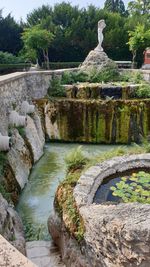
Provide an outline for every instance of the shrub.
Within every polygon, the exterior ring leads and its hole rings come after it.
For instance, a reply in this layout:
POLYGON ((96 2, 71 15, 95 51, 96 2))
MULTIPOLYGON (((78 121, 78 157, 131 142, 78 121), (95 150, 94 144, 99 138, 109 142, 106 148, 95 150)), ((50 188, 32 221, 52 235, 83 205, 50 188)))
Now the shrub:
POLYGON ((23 62, 25 61, 20 57, 17 57, 10 53, 6 52, 4 52, 0 51, 0 64, 17 64, 23 62))
MULTIPOLYGON (((53 70, 58 69, 63 69, 72 68, 76 68, 82 63, 80 62, 49 62, 49 68, 53 70)), ((42 68, 46 69, 46 64, 44 63, 42 63, 42 68)))
POLYGON ((145 204, 146 203, 150 204, 150 174, 142 171, 141 171, 137 173, 133 173, 129 178, 125 177, 122 177, 120 182, 115 184, 117 185, 110 188, 113 192, 112 194, 115 196, 117 196, 123 200, 123 202, 127 203, 130 202, 137 202, 145 204))
POLYGON ((83 151, 82 150, 82 146, 80 146, 76 149, 74 149, 65 157, 65 161, 67 165, 68 172, 71 171, 73 171, 77 169, 82 169, 85 164, 86 164, 88 160, 85 156, 83 151))
POLYGON ((99 71, 93 69, 89 75, 89 81, 91 82, 95 82, 93 83, 98 82, 96 83, 103 82, 110 82, 117 81, 119 78, 119 74, 117 66, 113 64, 110 64, 110 66, 106 66, 104 67, 99 71))
POLYGON ((89 78, 88 79, 88 74, 84 72, 80 71, 76 72, 67 72, 67 71, 63 73, 61 81, 62 84, 71 84, 79 82, 87 82, 89 78))
POLYGON ((148 84, 144 84, 138 87, 135 92, 135 96, 139 98, 150 98, 150 84, 146 83, 148 84))
POLYGON ((145 82, 143 78, 143 75, 138 71, 139 72, 135 71, 137 72, 127 71, 123 71, 125 72, 122 72, 120 76, 120 80, 124 82, 130 82, 138 84, 141 83, 145 82))
POLYGON ((48 96, 53 97, 65 97, 66 95, 65 88, 61 85, 61 81, 58 77, 54 76, 52 76, 52 79, 50 81, 50 85, 48 89, 48 96))

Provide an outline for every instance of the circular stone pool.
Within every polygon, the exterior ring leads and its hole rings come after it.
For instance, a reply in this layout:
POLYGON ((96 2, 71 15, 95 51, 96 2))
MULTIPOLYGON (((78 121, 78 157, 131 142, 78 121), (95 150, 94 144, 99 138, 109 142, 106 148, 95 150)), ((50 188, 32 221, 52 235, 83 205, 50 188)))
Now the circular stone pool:
MULTIPOLYGON (((122 178, 125 178, 125 183, 130 186, 131 189, 134 190, 134 185, 132 188, 131 184, 135 181, 131 179, 130 179, 133 173, 136 174, 142 171, 145 171, 146 174, 150 174, 150 170, 148 169, 138 169, 130 171, 127 174, 127 172, 123 174, 123 173, 119 175, 119 174, 114 177, 109 177, 105 179, 104 180, 97 190, 93 200, 93 203, 100 204, 112 204, 123 202, 122 198, 118 196, 113 195, 113 190, 110 188, 113 187, 117 188, 116 187, 122 180, 122 178)), ((150 183, 150 178, 148 183, 149 185, 150 183)), ((144 189, 144 185, 143 183, 143 187, 144 189)), ((140 182, 139 185, 140 187, 140 182)))

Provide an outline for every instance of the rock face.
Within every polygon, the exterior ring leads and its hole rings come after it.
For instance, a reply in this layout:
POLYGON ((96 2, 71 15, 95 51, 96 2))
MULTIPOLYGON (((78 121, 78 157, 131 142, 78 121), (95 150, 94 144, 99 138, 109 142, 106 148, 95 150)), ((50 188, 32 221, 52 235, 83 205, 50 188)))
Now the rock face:
POLYGON ((43 132, 40 117, 36 111, 32 116, 33 117, 27 116, 27 125, 19 134, 19 130, 13 129, 11 138, 12 144, 10 151, 7 154, 8 161, 8 165, 5 171, 4 180, 7 190, 11 195, 14 203, 16 203, 18 199, 19 194, 24 187, 28 180, 29 175, 33 164, 41 157, 43 153, 43 149, 45 142, 45 137, 43 132))
POLYGON ((143 267, 148 267, 150 262, 150 205, 146 205, 131 203, 129 204, 110 205, 105 206, 101 205, 92 205, 81 209, 81 213, 84 219, 85 227, 86 229, 84 238, 86 242, 87 247, 86 252, 87 256, 90 260, 92 266, 96 266, 123 267, 134 267, 138 266, 143 267))
POLYGON ((22 253, 25 254, 25 241, 23 231, 23 226, 21 221, 17 213, 8 203, 2 196, 0 193, 0 234, 5 238, 22 253))
MULTIPOLYGON (((66 229, 64 224, 61 220, 57 213, 53 213, 49 218, 48 223, 48 228, 51 235, 54 241, 54 242, 58 247, 61 253, 62 260, 65 264, 66 267, 91 267, 91 266, 88 262, 85 255, 81 249, 81 248, 75 239, 70 236, 66 229)), ((83 251, 85 248, 83 245, 82 247, 83 251)))
POLYGON ((32 116, 34 117, 33 118, 29 116, 27 118, 26 136, 27 141, 30 146, 32 153, 34 162, 36 162, 41 157, 43 153, 43 149, 45 141, 44 134, 42 130, 42 128, 39 116, 36 114, 32 116))
POLYGON ((111 101, 106 101, 83 99, 60 99, 53 103, 49 102, 47 112, 43 115, 44 119, 46 132, 50 139, 60 140, 66 142, 76 142, 99 143, 119 143, 125 144, 133 142, 140 142, 142 136, 145 137, 149 135, 150 129, 150 119, 149 115, 150 109, 150 100, 129 100, 121 101, 117 100, 111 101), (54 109, 54 116, 52 113, 51 104, 54 109))
MULTIPOLYGON (((23 189, 28 180, 28 178, 32 164, 30 152, 27 147, 24 140, 21 136, 17 130, 14 130, 12 138, 12 147, 8 153, 8 161, 17 182, 20 187, 20 189, 23 189)), ((7 175, 6 176, 7 178, 7 175)))
POLYGON ((112 67, 116 66, 115 62, 108 58, 107 54, 104 52, 96 50, 91 50, 83 63, 81 64, 80 69, 85 71, 89 71, 94 68, 94 69, 98 69, 96 70, 101 71, 103 68, 109 66, 107 67, 112 67))

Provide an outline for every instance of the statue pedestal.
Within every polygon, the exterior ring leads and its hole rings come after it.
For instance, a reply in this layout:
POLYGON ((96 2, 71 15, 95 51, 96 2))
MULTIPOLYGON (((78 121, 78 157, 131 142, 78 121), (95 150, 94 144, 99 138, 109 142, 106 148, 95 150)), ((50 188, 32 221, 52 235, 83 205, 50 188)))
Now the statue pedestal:
POLYGON ((113 64, 114 66, 115 62, 113 60, 109 59, 106 53, 99 49, 99 47, 100 49, 99 44, 95 49, 90 51, 84 62, 81 64, 80 69, 84 71, 89 71, 94 68, 95 69, 97 69, 99 71, 104 67, 108 66, 109 64, 109 66, 113 64))

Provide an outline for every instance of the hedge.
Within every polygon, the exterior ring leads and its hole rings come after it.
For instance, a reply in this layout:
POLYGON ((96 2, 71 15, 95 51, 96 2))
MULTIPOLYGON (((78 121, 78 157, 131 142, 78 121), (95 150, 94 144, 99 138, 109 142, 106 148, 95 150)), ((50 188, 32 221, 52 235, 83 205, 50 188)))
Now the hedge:
POLYGON ((32 66, 31 65, 30 63, 20 63, 18 64, 0 64, 0 74, 6 74, 12 72, 19 71, 30 70, 28 69, 32 66))
MULTIPOLYGON (((82 62, 50 62, 49 65, 49 69, 53 70, 58 69, 74 68, 78 67, 82 62)), ((42 68, 46 69, 46 65, 44 62, 42 65, 42 68)))

